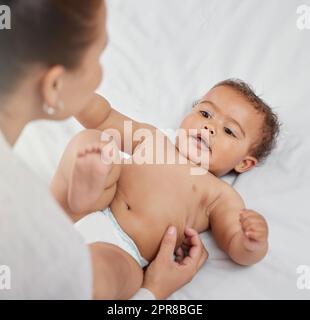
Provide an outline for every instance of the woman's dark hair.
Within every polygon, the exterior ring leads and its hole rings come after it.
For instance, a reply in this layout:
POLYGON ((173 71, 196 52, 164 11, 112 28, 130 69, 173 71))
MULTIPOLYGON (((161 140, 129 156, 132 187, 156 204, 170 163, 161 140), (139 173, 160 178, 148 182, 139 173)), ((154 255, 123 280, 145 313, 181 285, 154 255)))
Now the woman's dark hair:
POLYGON ((2 0, 1 4, 9 6, 11 10, 11 30, 0 30, 0 94, 5 94, 16 85, 16 83, 27 70, 27 67, 37 64, 48 66, 60 64, 69 69, 74 69, 80 62, 86 50, 95 39, 98 33, 98 25, 96 17, 103 0, 2 0))

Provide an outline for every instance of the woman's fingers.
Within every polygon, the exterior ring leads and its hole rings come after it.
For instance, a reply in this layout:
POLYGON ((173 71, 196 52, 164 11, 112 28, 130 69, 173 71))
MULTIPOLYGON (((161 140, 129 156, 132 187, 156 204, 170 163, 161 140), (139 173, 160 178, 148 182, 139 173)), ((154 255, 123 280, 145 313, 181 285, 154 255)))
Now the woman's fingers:
POLYGON ((151 263, 146 270, 144 279, 143 286, 151 291, 159 299, 163 299, 169 296, 173 292, 187 283, 192 279, 208 257, 207 253, 198 234, 194 229, 186 228, 185 235, 188 245, 184 245, 184 244, 175 251, 176 257, 176 261, 171 258, 175 249, 177 235, 176 228, 172 229, 169 228, 163 237, 159 251, 155 259, 151 263), (188 254, 186 257, 183 248, 188 249, 188 254))
POLYGON ((202 252, 200 259, 198 263, 198 269, 200 269, 207 260, 209 256, 209 254, 206 248, 203 245, 202 252))
POLYGON ((171 258, 173 256, 175 248, 177 238, 177 234, 176 229, 174 226, 170 226, 167 230, 161 242, 160 248, 158 253, 157 256, 158 258, 163 260, 171 258))

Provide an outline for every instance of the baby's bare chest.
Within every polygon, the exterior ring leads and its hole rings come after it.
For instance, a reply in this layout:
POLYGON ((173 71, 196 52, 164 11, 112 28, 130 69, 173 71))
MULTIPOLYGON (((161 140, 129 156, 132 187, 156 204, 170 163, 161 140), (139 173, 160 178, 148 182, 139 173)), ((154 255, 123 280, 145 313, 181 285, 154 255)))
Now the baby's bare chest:
POLYGON ((123 166, 120 178, 118 184, 118 188, 126 197, 129 205, 134 212, 143 212, 143 215, 161 215, 172 218, 186 219, 190 216, 194 216, 205 213, 208 207, 214 200, 212 182, 207 175, 195 176, 190 174, 190 167, 186 165, 175 164, 173 165, 148 165, 146 164, 142 165, 132 164, 123 166))

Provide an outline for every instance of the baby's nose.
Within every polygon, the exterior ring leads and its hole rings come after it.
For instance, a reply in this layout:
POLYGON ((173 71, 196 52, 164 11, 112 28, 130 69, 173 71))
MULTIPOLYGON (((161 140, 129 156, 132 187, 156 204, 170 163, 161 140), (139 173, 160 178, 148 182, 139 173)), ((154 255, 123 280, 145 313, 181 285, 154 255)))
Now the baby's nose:
POLYGON ((205 129, 209 131, 211 135, 215 135, 215 129, 211 126, 204 126, 204 130, 205 129))

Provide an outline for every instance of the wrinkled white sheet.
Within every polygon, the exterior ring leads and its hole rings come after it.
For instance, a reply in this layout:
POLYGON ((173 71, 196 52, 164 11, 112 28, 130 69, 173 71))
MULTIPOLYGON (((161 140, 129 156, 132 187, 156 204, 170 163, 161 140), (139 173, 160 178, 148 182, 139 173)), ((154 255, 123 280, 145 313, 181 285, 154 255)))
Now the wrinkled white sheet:
MULTIPOLYGON (((106 96, 118 110, 136 119, 146 121, 162 128, 176 128, 183 116, 191 107, 191 103, 218 81, 230 77, 239 77, 251 83, 254 87, 274 108, 279 114, 283 123, 282 132, 278 148, 263 166, 241 176, 236 181, 235 186, 245 200, 247 205, 265 215, 270 224, 270 248, 268 256, 259 264, 246 268, 234 264, 217 247, 208 233, 202 235, 210 253, 210 259, 191 283, 174 294, 172 299, 265 299, 310 298, 310 290, 299 290, 296 285, 298 275, 296 269, 298 265, 310 265, 310 209, 309 201, 310 189, 310 147, 308 123, 310 116, 309 100, 310 80, 310 30, 299 30, 296 26, 297 15, 296 10, 301 3, 310 5, 310 1, 253 0, 249 1, 231 0, 109 0, 108 5, 109 46, 103 58, 105 80, 97 91, 106 96)), ((39 122, 28 127, 17 145, 16 150, 47 183, 50 179, 67 142, 82 127, 71 119, 62 123, 39 122)))

